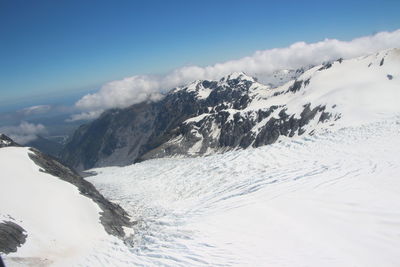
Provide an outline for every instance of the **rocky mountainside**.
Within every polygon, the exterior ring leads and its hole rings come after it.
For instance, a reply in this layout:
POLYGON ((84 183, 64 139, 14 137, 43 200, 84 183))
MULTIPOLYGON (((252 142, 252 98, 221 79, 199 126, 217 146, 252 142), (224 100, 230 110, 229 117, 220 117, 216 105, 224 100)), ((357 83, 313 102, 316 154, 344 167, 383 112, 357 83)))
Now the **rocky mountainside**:
POLYGON ((11 146, 19 146, 19 145, 6 135, 1 133, 0 134, 0 148, 11 146))
POLYGON ((297 78, 278 87, 263 84, 243 73, 233 73, 217 81, 197 80, 186 86, 173 89, 161 101, 137 104, 125 109, 115 109, 104 112, 98 119, 79 128, 61 153, 62 160, 67 164, 80 170, 96 167, 114 165, 126 165, 138 161, 157 157, 206 155, 238 148, 256 147, 273 143, 282 138, 311 134, 318 130, 333 127, 338 121, 344 124, 350 120, 368 119, 368 114, 384 114, 394 104, 393 99, 398 96, 400 57, 399 48, 364 57, 348 60, 341 59, 298 72, 297 78))
POLYGON ((101 195, 93 185, 85 180, 74 171, 63 165, 54 158, 43 153, 36 149, 20 146, 4 134, 0 134, 0 168, 3 172, 0 176, 0 187, 4 189, 0 197, 0 253, 9 253, 16 252, 20 247, 25 248, 25 241, 29 241, 28 247, 37 249, 48 248, 48 242, 43 241, 43 236, 49 234, 42 229, 49 230, 45 227, 53 227, 48 233, 55 235, 51 242, 56 242, 55 237, 64 233, 56 233, 51 222, 57 221, 57 225, 66 226, 62 229, 67 233, 74 230, 69 229, 71 220, 79 221, 83 219, 88 221, 84 214, 88 212, 95 214, 95 220, 89 221, 90 227, 98 227, 100 222, 106 234, 122 239, 126 237, 124 227, 130 227, 132 223, 126 212, 120 206, 109 201, 101 195), (77 199, 82 203, 88 203, 89 208, 80 206, 73 202, 77 199), (78 216, 75 218, 68 218, 68 214, 78 216), (39 235, 41 241, 36 240, 39 235), (67 207, 60 206, 65 203, 67 207), (57 210, 58 215, 53 214, 57 210))
POLYGON ((63 145, 47 138, 43 137, 39 135, 37 138, 25 144, 25 146, 27 146, 35 148, 46 154, 50 155, 57 158, 59 154, 63 147, 63 145))

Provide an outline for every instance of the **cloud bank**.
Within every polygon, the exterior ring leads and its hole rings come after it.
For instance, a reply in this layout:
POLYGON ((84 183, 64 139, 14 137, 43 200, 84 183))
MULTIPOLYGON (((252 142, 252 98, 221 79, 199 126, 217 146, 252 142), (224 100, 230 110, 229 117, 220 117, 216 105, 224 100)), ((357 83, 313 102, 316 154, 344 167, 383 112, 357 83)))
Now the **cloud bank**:
POLYGON ((391 48, 400 47, 400 29, 392 32, 381 32, 374 35, 357 38, 350 41, 342 41, 334 39, 326 39, 322 41, 314 43, 297 42, 285 48, 280 48, 258 51, 250 56, 204 67, 194 66, 188 66, 179 68, 163 76, 138 75, 111 82, 104 85, 98 92, 86 95, 79 100, 75 105, 83 113, 72 116, 70 120, 91 119, 97 117, 102 111, 112 108, 122 108, 145 101, 156 101, 162 98, 162 94, 175 87, 183 85, 197 79, 218 79, 233 72, 239 71, 243 71, 248 74, 259 78, 280 69, 295 69, 309 65, 316 65, 326 61, 342 58, 347 59, 373 53, 382 50, 391 48))
POLYGON ((0 128, 0 133, 4 133, 16 142, 22 145, 34 140, 41 134, 45 134, 47 132, 45 127, 41 124, 35 124, 23 121, 17 126, 5 126, 0 128))

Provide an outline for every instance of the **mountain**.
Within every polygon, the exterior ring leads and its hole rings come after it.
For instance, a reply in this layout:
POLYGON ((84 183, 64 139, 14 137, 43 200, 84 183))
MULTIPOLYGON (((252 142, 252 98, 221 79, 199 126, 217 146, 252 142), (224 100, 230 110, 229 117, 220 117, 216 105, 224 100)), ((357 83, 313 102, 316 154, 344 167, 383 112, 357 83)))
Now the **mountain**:
POLYGON ((49 264, 58 265, 60 260, 65 263, 81 259, 82 255, 88 256, 93 248, 107 241, 111 244, 121 242, 127 235, 126 230, 133 225, 127 214, 120 206, 110 202, 101 195, 93 185, 85 180, 73 171, 63 165, 53 158, 35 149, 20 146, 1 133, 0 138, 0 167, 1 171, 0 180, 1 193, 0 198, 0 254, 6 254, 7 263, 11 265, 35 266, 49 264))
POLYGON ((14 147, 19 146, 19 145, 10 138, 4 134, 0 133, 0 148, 14 146, 14 147))
POLYGON ((122 166, 146 159, 163 157, 208 155, 213 153, 271 144, 277 141, 303 135, 311 135, 317 132, 373 120, 399 109, 396 101, 400 96, 399 88, 400 84, 400 49, 390 49, 368 56, 347 60, 340 59, 308 69, 295 79, 275 88, 260 83, 243 73, 233 73, 217 81, 199 80, 172 90, 160 102, 145 102, 123 109, 115 109, 104 112, 98 119, 79 128, 74 134, 61 153, 61 159, 68 165, 80 170, 103 166, 117 165, 122 166))
POLYGON ((39 135, 37 138, 25 144, 26 146, 33 147, 39 150, 44 153, 52 156, 57 158, 63 147, 63 145, 62 144, 41 136, 39 135))

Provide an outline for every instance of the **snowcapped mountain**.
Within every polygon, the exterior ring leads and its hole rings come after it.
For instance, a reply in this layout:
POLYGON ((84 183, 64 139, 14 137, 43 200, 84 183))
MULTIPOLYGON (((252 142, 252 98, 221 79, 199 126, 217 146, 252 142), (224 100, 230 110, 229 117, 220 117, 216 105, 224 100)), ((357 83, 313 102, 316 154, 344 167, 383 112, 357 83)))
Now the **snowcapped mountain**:
POLYGON ((79 169, 111 165, 129 165, 122 167, 104 167, 90 170, 93 175, 84 179, 56 160, 34 149, 20 146, 4 135, 0 135, 0 253, 9 266, 295 266, 337 266, 352 267, 399 266, 400 242, 400 189, 400 137, 400 49, 392 49, 359 58, 330 62, 294 73, 282 71, 295 79, 278 86, 266 85, 243 73, 234 73, 215 81, 197 81, 172 90, 159 102, 140 103, 125 109, 108 110, 98 119, 79 128, 63 151, 63 161, 79 169))
POLYGON ((8 266, 46 266, 50 265, 63 266, 69 266, 83 262, 95 261, 93 249, 105 250, 112 249, 113 244, 121 243, 126 234, 125 230, 132 225, 126 212, 119 206, 108 201, 97 191, 93 185, 83 179, 70 169, 64 166, 54 159, 34 149, 19 146, 5 135, 0 135, 0 147, 0 186, 1 190, 0 199, 0 254, 5 257, 8 266))
POLYGON ((94 167, 114 165, 125 165, 142 160, 161 157, 205 155, 240 148, 257 147, 273 143, 286 138, 315 134, 316 132, 348 125, 355 125, 380 118, 399 110, 397 99, 400 99, 400 49, 391 49, 376 54, 348 60, 341 59, 308 69, 306 68, 293 74, 296 79, 275 88, 261 83, 243 73, 234 73, 215 81, 195 81, 186 86, 173 89, 160 102, 140 103, 125 109, 116 109, 105 112, 96 120, 79 128, 62 152, 62 161, 80 170, 94 167))

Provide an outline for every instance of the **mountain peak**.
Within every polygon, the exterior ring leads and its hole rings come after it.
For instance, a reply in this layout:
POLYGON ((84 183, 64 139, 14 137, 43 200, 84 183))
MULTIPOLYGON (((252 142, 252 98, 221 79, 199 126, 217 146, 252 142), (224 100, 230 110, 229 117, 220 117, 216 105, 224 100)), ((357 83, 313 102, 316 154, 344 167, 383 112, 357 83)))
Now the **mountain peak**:
POLYGON ((20 146, 10 138, 4 134, 0 133, 0 148, 4 147, 15 146, 20 146))
POLYGON ((220 81, 237 80, 245 81, 256 82, 256 81, 253 77, 249 76, 243 72, 234 72, 222 78, 220 81))

